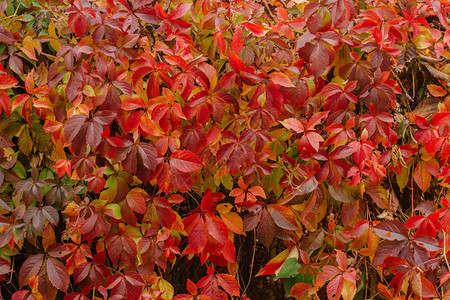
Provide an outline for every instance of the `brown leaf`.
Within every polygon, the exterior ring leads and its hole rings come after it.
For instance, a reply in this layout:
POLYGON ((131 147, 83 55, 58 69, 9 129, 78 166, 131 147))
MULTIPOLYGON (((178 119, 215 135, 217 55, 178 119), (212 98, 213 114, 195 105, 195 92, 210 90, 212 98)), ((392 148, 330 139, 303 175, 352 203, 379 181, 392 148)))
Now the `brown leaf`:
POLYGON ((22 265, 19 272, 19 281, 20 287, 27 285, 30 278, 36 276, 41 268, 42 264, 43 264, 44 256, 43 254, 35 254, 37 255, 32 255, 28 257, 22 265))
POLYGON ((10 44, 14 44, 15 40, 15 39, 12 33, 9 31, 5 29, 1 26, 0 27, 0 41, 1 43, 10 44))
POLYGON ((411 114, 416 115, 417 115, 427 119, 429 121, 430 121, 433 115, 439 111, 438 106, 439 102, 441 101, 437 98, 425 98, 425 99, 418 103, 418 104, 411 114))
POLYGON ((424 63, 425 66, 432 76, 434 76, 436 79, 445 81, 450 82, 450 75, 442 72, 435 68, 431 65, 427 63, 424 63))

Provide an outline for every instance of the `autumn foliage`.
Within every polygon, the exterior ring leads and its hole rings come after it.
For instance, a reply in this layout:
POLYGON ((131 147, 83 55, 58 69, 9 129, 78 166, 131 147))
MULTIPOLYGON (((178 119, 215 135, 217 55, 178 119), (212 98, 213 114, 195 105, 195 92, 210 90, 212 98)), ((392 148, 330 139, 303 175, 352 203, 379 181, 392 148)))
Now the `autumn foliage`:
POLYGON ((173 299, 177 300, 282 299, 287 295, 297 299, 450 299, 450 196, 448 189, 450 181, 450 51, 449 3, 445 1, 385 0, 364 1, 342 0, 229 0, 0 0, 0 288, 4 299, 53 299, 76 300, 99 299, 173 299))

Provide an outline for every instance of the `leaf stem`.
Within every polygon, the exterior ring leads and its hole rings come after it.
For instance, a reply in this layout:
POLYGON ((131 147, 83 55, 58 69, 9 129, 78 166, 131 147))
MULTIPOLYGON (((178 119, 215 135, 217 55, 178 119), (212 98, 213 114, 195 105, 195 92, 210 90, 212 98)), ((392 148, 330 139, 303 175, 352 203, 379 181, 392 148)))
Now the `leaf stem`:
POLYGON ((255 256, 256 250, 256 229, 253 229, 254 235, 253 251, 252 258, 250 266, 249 280, 242 294, 244 295, 251 282, 252 278, 253 269, 255 256))
POLYGON ((446 238, 446 234, 444 232, 444 243, 443 241, 444 248, 443 246, 444 250, 443 256, 447 266, 448 270, 450 270, 450 265, 446 256, 447 250, 446 246, 447 242, 445 236, 446 238))

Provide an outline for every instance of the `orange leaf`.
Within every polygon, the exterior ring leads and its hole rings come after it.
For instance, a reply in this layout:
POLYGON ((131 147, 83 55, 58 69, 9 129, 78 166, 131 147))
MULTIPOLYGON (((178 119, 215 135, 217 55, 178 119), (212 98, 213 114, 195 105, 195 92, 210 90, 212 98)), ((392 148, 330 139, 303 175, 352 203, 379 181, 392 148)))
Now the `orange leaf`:
POLYGON ((311 290, 311 286, 305 283, 304 283, 301 282, 296 284, 292 287, 290 296, 295 298, 298 299, 304 299, 308 294, 310 288, 311 290))
POLYGON ((428 190, 432 178, 431 174, 430 174, 422 161, 420 161, 415 168, 413 176, 414 180, 422 191, 424 192, 428 190))
POLYGON ((34 79, 34 69, 32 69, 27 75, 25 81, 25 88, 27 92, 27 93, 32 94, 34 89, 35 84, 34 79))
POLYGON ((16 87, 16 86, 18 82, 14 77, 7 75, 0 75, 0 89, 6 89, 16 87))
POLYGON ((250 188, 247 190, 255 196, 258 196, 264 198, 265 200, 266 196, 264 190, 259 186, 254 186, 250 188))
POLYGON ((229 230, 237 234, 246 235, 243 231, 243 222, 241 217, 237 214, 233 212, 228 212, 220 215, 223 221, 229 230))
POLYGON ((412 288, 415 295, 421 298, 423 297, 428 298, 438 298, 438 295, 433 284, 426 278, 421 276, 420 274, 417 274, 414 279, 413 281, 412 288))
POLYGON ((437 85, 431 84, 426 86, 431 95, 435 97, 441 97, 446 95, 447 93, 442 87, 437 85))
POLYGON ((275 257, 268 262, 264 268, 260 270, 258 274, 256 276, 270 275, 274 274, 277 269, 282 265, 287 258, 289 254, 289 251, 290 250, 286 249, 280 253, 275 257))
POLYGON ((346 254, 339 250, 336 250, 336 259, 340 269, 344 271, 347 267, 347 259, 346 254))
POLYGON ((390 289, 386 286, 378 282, 377 289, 380 293, 382 295, 387 299, 390 300, 394 300, 395 298, 393 294, 390 289))
POLYGON ((276 84, 280 85, 284 87, 295 87, 295 86, 288 77, 284 74, 280 72, 275 72, 271 74, 270 74, 272 82, 276 84))

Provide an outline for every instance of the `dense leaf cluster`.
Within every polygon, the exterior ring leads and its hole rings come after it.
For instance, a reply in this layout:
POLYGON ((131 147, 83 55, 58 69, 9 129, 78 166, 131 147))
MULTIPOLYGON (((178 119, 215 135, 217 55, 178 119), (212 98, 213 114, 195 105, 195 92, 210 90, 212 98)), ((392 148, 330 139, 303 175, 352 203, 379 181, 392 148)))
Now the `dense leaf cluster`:
POLYGON ((442 299, 450 297, 450 268, 449 261, 450 203, 447 198, 450 169, 450 98, 448 94, 450 47, 449 5, 448 1, 380 0, 369 1, 337 0, 310 1, 128 0, 0 0, 0 269, 1 293, 8 299, 115 299, 250 299, 252 279, 267 278, 267 298, 275 298, 276 284, 283 285, 284 293, 298 299, 367 299, 380 295, 388 299, 442 299), (261 251, 270 255, 270 261, 257 261, 261 251))

